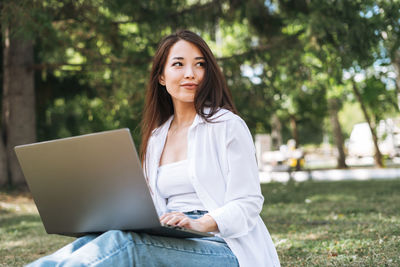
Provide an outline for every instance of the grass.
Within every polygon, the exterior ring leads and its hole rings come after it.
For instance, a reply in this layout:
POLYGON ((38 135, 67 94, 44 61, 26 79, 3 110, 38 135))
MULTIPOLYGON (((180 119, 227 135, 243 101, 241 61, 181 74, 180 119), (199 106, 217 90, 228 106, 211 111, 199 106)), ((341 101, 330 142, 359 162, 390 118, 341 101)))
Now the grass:
POLYGON ((36 208, 28 193, 8 192, 1 191, 0 194, 0 266, 21 266, 50 253, 70 242, 75 239, 67 237, 46 234, 36 208))
MULTIPOLYGON (((400 180, 373 180, 367 181, 320 182, 290 182, 286 184, 275 183, 263 184, 262 188, 265 199, 264 209, 261 214, 273 238, 278 251, 282 266, 400 266, 400 180)), ((31 198, 27 193, 10 192, 0 191, 0 266, 20 266, 52 252, 73 240, 73 238, 46 234, 31 198)))
POLYGON ((315 182, 305 182, 301 183, 291 182, 287 184, 266 184, 262 186, 265 202, 262 216, 273 238, 279 254, 282 266, 400 266, 400 180, 373 180, 371 181, 315 182))

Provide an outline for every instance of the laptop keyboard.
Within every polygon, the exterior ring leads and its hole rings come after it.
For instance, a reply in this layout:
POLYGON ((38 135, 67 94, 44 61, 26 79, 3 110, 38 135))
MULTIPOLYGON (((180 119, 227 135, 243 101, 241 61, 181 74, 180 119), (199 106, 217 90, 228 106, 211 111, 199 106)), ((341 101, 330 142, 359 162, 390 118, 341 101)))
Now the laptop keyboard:
POLYGON ((171 229, 177 230, 193 234, 193 233, 198 234, 200 234, 202 236, 207 236, 211 237, 214 236, 214 235, 210 233, 206 233, 200 232, 186 228, 180 226, 165 224, 166 223, 161 223, 161 226, 164 227, 171 229))
POLYGON ((184 231, 189 229, 186 229, 186 228, 174 225, 164 224, 166 223, 161 223, 163 227, 171 228, 172 229, 182 230, 184 231))

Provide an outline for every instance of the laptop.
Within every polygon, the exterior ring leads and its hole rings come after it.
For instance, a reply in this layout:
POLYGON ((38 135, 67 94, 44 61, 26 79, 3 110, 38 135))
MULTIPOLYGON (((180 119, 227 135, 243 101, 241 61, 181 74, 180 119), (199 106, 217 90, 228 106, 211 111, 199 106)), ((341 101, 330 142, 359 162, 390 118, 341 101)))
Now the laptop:
POLYGON ((101 233, 110 230, 121 230, 141 232, 157 235, 184 238, 214 236, 209 233, 205 233, 179 227, 161 224, 142 170, 141 164, 132 139, 129 129, 121 129, 61 139, 24 145, 14 147, 21 167, 47 233, 52 234, 57 234, 76 237, 92 233, 101 233))

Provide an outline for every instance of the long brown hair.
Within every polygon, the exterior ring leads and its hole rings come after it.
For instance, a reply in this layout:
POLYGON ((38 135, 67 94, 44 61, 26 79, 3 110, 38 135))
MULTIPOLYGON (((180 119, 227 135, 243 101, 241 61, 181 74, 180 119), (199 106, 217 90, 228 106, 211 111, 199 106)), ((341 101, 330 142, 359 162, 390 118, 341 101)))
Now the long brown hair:
POLYGON ((172 99, 165 87, 159 83, 159 77, 163 73, 165 64, 171 47, 177 42, 181 40, 187 41, 197 46, 202 53, 205 59, 205 72, 204 77, 194 97, 194 103, 197 114, 206 120, 206 121, 217 112, 219 108, 224 108, 233 112, 237 113, 229 90, 224 77, 211 50, 203 39, 193 32, 186 30, 181 30, 162 39, 154 56, 152 68, 147 89, 144 111, 141 128, 142 134, 142 138, 140 154, 143 165, 146 155, 148 142, 153 130, 163 124, 174 112, 172 99), (204 113, 204 107, 210 107, 210 112, 204 113))

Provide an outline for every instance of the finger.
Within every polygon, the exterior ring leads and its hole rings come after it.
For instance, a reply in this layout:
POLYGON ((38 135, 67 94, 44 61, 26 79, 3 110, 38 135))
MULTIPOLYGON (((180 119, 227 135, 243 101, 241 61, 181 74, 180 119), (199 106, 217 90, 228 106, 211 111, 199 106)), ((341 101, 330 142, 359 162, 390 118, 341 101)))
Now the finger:
POLYGON ((185 219, 185 216, 179 215, 177 216, 175 216, 171 218, 166 223, 170 225, 174 225, 178 224, 181 220, 185 219))
POLYGON ((163 214, 160 218, 160 220, 164 220, 166 218, 177 215, 178 214, 182 214, 183 216, 183 213, 177 212, 171 212, 163 214))
POLYGON ((161 217, 160 215, 160 220, 162 220, 168 216, 170 215, 167 213, 165 215, 164 213, 161 217))
POLYGON ((177 225, 182 227, 189 228, 191 223, 191 219, 187 217, 184 218, 180 221, 179 222, 177 225))
POLYGON ((163 219, 159 220, 163 223, 166 223, 175 217, 174 215, 169 215, 165 216, 163 219))
POLYGON ((167 224, 175 225, 181 221, 183 219, 187 217, 185 214, 178 212, 173 214, 172 213, 171 217, 166 218, 164 221, 166 221, 167 224))
POLYGON ((185 216, 185 214, 181 212, 173 211, 175 212, 170 212, 166 213, 159 217, 161 218, 162 217, 174 215, 181 215, 185 216))

